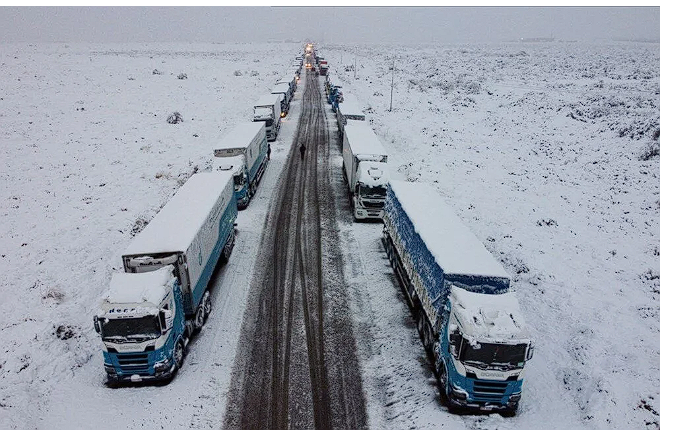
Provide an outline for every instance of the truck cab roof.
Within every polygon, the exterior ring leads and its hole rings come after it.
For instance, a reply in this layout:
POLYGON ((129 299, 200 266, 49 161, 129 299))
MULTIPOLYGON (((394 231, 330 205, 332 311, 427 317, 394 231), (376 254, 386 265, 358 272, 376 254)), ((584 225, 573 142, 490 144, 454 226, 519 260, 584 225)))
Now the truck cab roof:
POLYGON ((518 301, 512 292, 496 295, 477 293, 468 291, 452 285, 451 292, 451 304, 452 310, 462 327, 462 331, 465 336, 474 338, 481 342, 499 342, 518 343, 513 339, 521 339, 523 344, 528 342, 528 334, 525 328, 525 321, 520 311, 518 301))
POLYGON ((387 163, 379 162, 361 162, 355 179, 363 185, 371 187, 386 186, 389 180, 388 165, 387 163))
POLYGON ((119 305, 120 312, 101 311, 108 316, 121 314, 127 309, 126 313, 130 313, 127 308, 122 308, 121 305, 145 305, 140 308, 135 308, 134 314, 140 315, 152 313, 172 291, 175 278, 172 272, 173 266, 166 266, 153 271, 142 273, 115 273, 112 277, 109 288, 103 295, 103 307, 119 305))
POLYGON ((239 173, 243 170, 244 166, 244 151, 241 151, 241 153, 235 156, 221 157, 215 157, 213 160, 212 171, 230 171, 235 174, 239 173))

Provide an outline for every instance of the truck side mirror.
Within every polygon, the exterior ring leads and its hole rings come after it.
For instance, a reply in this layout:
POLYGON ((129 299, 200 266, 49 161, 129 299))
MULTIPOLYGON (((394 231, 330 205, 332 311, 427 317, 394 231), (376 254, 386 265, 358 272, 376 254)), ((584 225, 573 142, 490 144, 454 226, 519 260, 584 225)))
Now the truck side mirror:
POLYGON ((162 309, 159 311, 159 315, 160 325, 162 333, 166 332, 166 331, 172 327, 173 318, 173 314, 170 310, 162 309))
POLYGON ((528 361, 532 359, 534 352, 534 348, 533 341, 532 344, 531 342, 527 351, 526 357, 526 361, 528 361))
POLYGON ((95 331, 99 334, 101 333, 101 329, 99 320, 98 316, 94 316, 93 318, 94 322, 94 327, 95 331))
POLYGON ((450 343, 452 346, 456 346, 459 344, 460 340, 461 337, 459 332, 457 331, 455 331, 451 333, 449 337, 450 343))
POLYGON ((450 325, 450 329, 454 328, 449 335, 450 347, 452 354, 457 359, 459 355, 459 347, 461 343, 461 335, 456 325, 450 325))

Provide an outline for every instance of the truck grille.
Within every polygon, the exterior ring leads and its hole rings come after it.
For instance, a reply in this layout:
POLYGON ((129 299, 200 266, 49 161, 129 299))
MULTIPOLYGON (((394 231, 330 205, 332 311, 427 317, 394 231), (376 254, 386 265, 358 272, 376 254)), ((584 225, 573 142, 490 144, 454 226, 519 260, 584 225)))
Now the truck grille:
POLYGON ((490 381, 476 380, 474 383, 474 398, 476 401, 491 402, 500 402, 505 394, 508 383, 499 381, 490 381))
POLYGON ((130 353, 128 354, 117 354, 118 362, 124 374, 128 374, 141 373, 147 372, 148 368, 148 353, 130 353))
POLYGON ((372 208, 383 209, 384 206, 384 202, 382 201, 380 202, 362 201, 362 205, 366 208, 372 208))

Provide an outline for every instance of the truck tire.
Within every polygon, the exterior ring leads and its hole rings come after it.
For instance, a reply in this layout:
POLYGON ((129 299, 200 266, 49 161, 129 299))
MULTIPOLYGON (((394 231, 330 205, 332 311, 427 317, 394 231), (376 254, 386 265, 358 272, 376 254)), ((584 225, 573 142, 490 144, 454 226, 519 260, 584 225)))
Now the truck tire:
POLYGON ((511 407, 504 410, 500 411, 500 413, 503 417, 508 418, 515 417, 518 409, 519 403, 518 403, 513 407, 511 407))
POLYGON ((183 339, 179 338, 176 342, 174 347, 173 356, 174 363, 176 367, 174 374, 180 369, 183 363, 185 354, 185 349, 183 339))
POLYGON ((212 302, 210 296, 209 294, 204 304, 205 321, 208 318, 212 310, 212 302))
POLYGON ((445 362, 441 362, 441 367, 439 373, 438 371, 439 385, 440 390, 443 397, 443 398, 447 399, 447 386, 448 376, 446 367, 444 363, 445 362))
POLYGON ((197 309, 194 320, 195 328, 195 332, 200 332, 204 324, 205 320, 205 311, 203 305, 200 305, 197 309))
POLYGON ((417 327, 422 343, 423 347, 430 353, 432 353, 433 347, 433 340, 432 331, 430 325, 426 316, 421 307, 418 311, 417 327))

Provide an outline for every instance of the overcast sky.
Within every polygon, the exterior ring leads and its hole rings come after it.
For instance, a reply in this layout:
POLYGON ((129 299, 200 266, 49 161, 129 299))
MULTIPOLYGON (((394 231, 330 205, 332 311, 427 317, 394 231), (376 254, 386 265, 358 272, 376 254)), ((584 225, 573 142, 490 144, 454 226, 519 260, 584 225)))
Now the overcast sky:
POLYGON ((270 39, 312 40, 322 43, 400 43, 406 44, 486 42, 512 41, 520 38, 553 37, 560 40, 592 41, 597 40, 659 40, 660 7, 370 7, 366 8, 346 7, 143 7, 0 7, 0 42, 238 42, 243 41, 264 42, 270 39))

